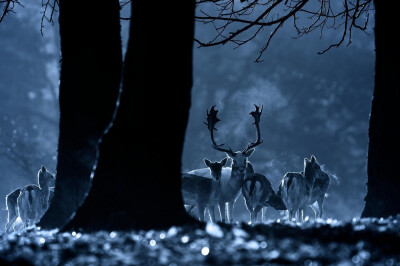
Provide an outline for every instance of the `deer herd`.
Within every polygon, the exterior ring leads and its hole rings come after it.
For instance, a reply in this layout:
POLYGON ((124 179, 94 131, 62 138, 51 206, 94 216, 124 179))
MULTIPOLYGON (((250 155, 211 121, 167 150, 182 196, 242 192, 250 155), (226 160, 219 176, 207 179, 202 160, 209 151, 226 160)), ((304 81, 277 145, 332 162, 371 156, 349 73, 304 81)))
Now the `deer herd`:
POLYGON ((311 206, 316 218, 322 218, 324 201, 326 197, 326 192, 330 184, 330 178, 321 168, 314 157, 304 159, 304 170, 300 172, 290 172, 285 174, 276 192, 273 190, 270 180, 265 176, 255 171, 253 166, 248 159, 254 152, 254 148, 262 143, 259 124, 263 108, 255 105, 255 110, 250 113, 254 120, 257 138, 255 142, 250 143, 241 151, 234 152, 231 148, 225 148, 223 143, 217 144, 214 138, 215 124, 221 120, 217 116, 218 111, 213 105, 207 112, 207 120, 206 125, 210 134, 212 146, 215 150, 225 153, 227 157, 214 163, 204 158, 204 162, 207 167, 182 173, 181 186, 185 207, 189 213, 197 206, 199 221, 205 221, 204 215, 207 211, 212 222, 216 221, 214 208, 218 206, 221 222, 232 223, 234 206, 239 197, 243 196, 245 203, 250 215, 250 223, 255 224, 258 214, 261 210, 261 221, 264 222, 264 211, 268 206, 280 210, 287 210, 289 221, 304 222, 304 212, 307 206, 311 206), (228 158, 233 162, 227 167, 228 158))
MULTIPOLYGON (((272 207, 278 210, 287 210, 289 221, 296 220, 303 223, 305 207, 310 206, 314 212, 316 217, 322 218, 324 201, 326 197, 326 192, 330 184, 330 177, 321 168, 313 155, 310 159, 304 158, 304 170, 300 172, 290 172, 285 174, 276 192, 273 190, 270 180, 262 174, 256 172, 248 159, 254 152, 254 148, 262 143, 259 126, 262 109, 255 105, 255 110, 250 113, 253 118, 257 136, 256 141, 248 144, 243 150, 234 152, 231 148, 225 148, 223 143, 217 144, 214 138, 215 124, 221 120, 216 117, 218 112, 213 105, 207 112, 207 127, 209 131, 213 148, 228 155, 220 161, 213 162, 204 158, 205 168, 194 170, 187 173, 182 173, 181 185, 183 198, 186 209, 189 213, 197 206, 199 221, 205 221, 206 210, 212 222, 216 222, 215 209, 218 205, 220 222, 233 223, 234 204, 242 195, 250 215, 250 221, 253 225, 257 219, 257 215, 261 211, 261 221, 264 222, 264 210, 268 207, 272 207), (231 160, 231 165, 227 166, 228 160, 231 160)), ((8 213, 8 220, 5 228, 5 232, 21 230, 37 223, 47 209, 54 193, 55 175, 50 173, 43 165, 38 173, 38 185, 32 184, 15 190, 6 196, 6 209, 8 213)))

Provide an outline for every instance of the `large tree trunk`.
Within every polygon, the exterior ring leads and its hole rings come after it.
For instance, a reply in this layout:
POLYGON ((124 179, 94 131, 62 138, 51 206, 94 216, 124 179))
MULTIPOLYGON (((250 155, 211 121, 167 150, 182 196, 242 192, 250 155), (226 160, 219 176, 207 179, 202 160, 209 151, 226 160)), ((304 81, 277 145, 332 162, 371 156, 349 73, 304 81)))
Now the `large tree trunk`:
POLYGON ((190 95, 192 83, 192 55, 194 16, 194 0, 170 1, 158 0, 156 1, 132 1, 132 14, 129 43, 125 62, 123 90, 117 115, 112 127, 101 143, 99 160, 91 190, 83 205, 78 210, 76 215, 64 229, 81 228, 85 230, 106 229, 110 230, 164 228, 174 225, 181 225, 193 221, 184 210, 180 187, 181 158, 190 102, 190 95))
POLYGON ((97 142, 112 118, 116 103, 120 82, 122 63, 119 11, 119 1, 84 1, 80 2, 60 0, 60 17, 59 15, 62 60, 61 65, 60 96, 60 134, 59 138, 56 191, 50 208, 41 220, 40 225, 44 228, 62 227, 74 213, 82 201, 90 183, 90 176, 96 157, 97 142))
POLYGON ((375 76, 375 83, 370 120, 369 137, 368 164, 368 184, 367 182, 368 193, 365 199, 366 204, 361 217, 385 217, 400 213, 400 184, 399 157, 399 148, 400 130, 398 124, 400 121, 400 82, 399 77, 400 73, 399 68, 399 54, 398 41, 395 41, 395 34, 394 30, 398 24, 397 9, 392 7, 390 3, 382 1, 374 1, 376 11, 375 16, 376 23, 375 28, 376 61, 375 76))

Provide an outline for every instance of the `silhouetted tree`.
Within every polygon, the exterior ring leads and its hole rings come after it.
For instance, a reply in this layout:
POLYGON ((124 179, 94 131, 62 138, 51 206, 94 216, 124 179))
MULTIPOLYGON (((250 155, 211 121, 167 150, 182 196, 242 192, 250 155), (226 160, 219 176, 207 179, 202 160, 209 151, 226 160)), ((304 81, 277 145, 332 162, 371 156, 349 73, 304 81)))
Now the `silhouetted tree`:
POLYGON ((365 199, 366 203, 365 208, 362 214, 363 217, 385 217, 400 213, 400 172, 398 169, 400 141, 400 127, 396 125, 400 119, 400 88, 399 73, 400 75, 398 60, 400 54, 398 46, 393 38, 394 34, 394 30, 398 24, 398 10, 387 3, 380 1, 374 1, 376 11, 375 14, 375 38, 376 54, 375 77, 375 87, 372 102, 372 106, 370 118, 368 160, 368 179, 367 184, 368 192, 365 199))
POLYGON ((119 89, 122 65, 122 55, 119 16, 119 4, 117 0, 111 1, 83 2, 78 5, 70 1, 60 0, 59 5, 59 15, 61 46, 61 68, 59 97, 60 109, 60 115, 56 191, 51 206, 40 222, 44 228, 62 227, 73 214, 82 202, 90 184, 92 170, 96 160, 98 142, 104 131, 112 119, 119 89))
POLYGON ((100 145, 100 155, 91 190, 83 205, 79 208, 75 216, 66 227, 66 229, 81 228, 88 230, 104 229, 163 228, 193 222, 184 209, 181 193, 181 157, 190 104, 190 95, 192 84, 192 54, 194 19, 194 0, 171 1, 132 1, 130 36, 124 64, 123 87, 118 110, 112 128, 104 137, 100 145))

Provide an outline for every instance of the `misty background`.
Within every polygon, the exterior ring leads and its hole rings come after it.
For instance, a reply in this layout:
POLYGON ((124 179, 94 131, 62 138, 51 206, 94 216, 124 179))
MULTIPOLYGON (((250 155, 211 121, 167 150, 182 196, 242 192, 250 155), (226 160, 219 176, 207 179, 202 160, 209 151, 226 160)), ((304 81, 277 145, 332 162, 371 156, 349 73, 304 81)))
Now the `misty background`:
MULTIPOLYGON (((318 33, 295 40, 290 26, 282 28, 274 38, 263 57, 264 63, 253 63, 269 31, 264 31, 252 42, 237 49, 230 45, 200 49, 194 44, 192 103, 182 159, 182 172, 204 167, 203 157, 214 161, 223 159, 226 155, 212 149, 209 133, 204 123, 207 109, 215 104, 221 122, 217 124, 216 140, 231 145, 233 150, 241 150, 250 142, 255 140, 255 128, 250 114, 255 104, 265 106, 260 123, 263 142, 249 159, 257 172, 265 175, 276 190, 285 172, 303 170, 303 159, 314 154, 327 173, 340 181, 332 180, 325 206, 324 218, 347 219, 360 216, 364 205, 368 140, 368 123, 373 86, 375 54, 373 34, 370 29, 370 35, 354 32, 352 45, 333 49, 323 55, 316 54, 340 39, 340 31, 327 32, 320 41, 318 33)), ((44 35, 40 35, 41 2, 31 1, 16 9, 17 13, 8 15, 0 26, 0 190, 1 203, 0 230, 3 230, 7 217, 5 209, 5 196, 17 188, 37 182, 37 172, 42 164, 54 173, 56 168, 59 111, 58 106, 58 91, 60 51, 58 25, 44 24, 44 35)), ((197 23, 195 31, 197 39, 208 40, 214 33, 211 27, 197 23)), ((237 203, 234 214, 236 219, 248 221, 248 214, 240 197, 237 203)), ((127 42, 129 21, 121 21, 124 48, 127 42)), ((267 216, 276 220, 280 213, 268 209, 267 216)), ((121 17, 129 16, 129 7, 124 7, 121 17)), ((371 29, 374 21, 370 21, 371 29)))

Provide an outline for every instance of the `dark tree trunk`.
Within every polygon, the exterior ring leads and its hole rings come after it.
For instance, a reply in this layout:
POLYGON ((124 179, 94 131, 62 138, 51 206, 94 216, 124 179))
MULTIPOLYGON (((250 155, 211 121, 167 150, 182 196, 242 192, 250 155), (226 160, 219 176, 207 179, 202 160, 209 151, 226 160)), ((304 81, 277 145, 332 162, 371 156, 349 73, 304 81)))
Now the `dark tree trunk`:
POLYGON ((58 156, 56 190, 51 206, 39 224, 44 228, 62 227, 69 219, 81 203, 90 183, 90 176, 96 157, 97 142, 111 120, 115 108, 120 82, 122 63, 122 59, 119 16, 119 0, 107 1, 84 1, 80 2, 60 0, 60 17, 59 15, 62 60, 61 65, 60 96, 60 132, 58 150, 58 156))
POLYGON ((375 86, 370 119, 368 161, 368 180, 367 184, 368 192, 365 199, 366 204, 361 217, 385 217, 400 213, 400 181, 399 160, 399 146, 400 132, 399 128, 400 116, 400 104, 399 55, 398 41, 395 41, 397 25, 398 25, 398 9, 394 8, 390 3, 382 1, 374 1, 376 11, 375 16, 376 23, 375 28, 376 61, 375 74, 375 86))
POLYGON ((194 19, 194 0, 172 1, 156 0, 154 1, 132 1, 132 14, 129 43, 125 62, 123 90, 117 115, 112 127, 101 143, 99 160, 91 190, 83 205, 78 210, 76 215, 64 229, 80 228, 86 230, 106 229, 111 230, 165 228, 174 225, 180 225, 194 221, 185 213, 181 193, 181 157, 190 104, 190 95, 192 84, 192 54, 194 19))

